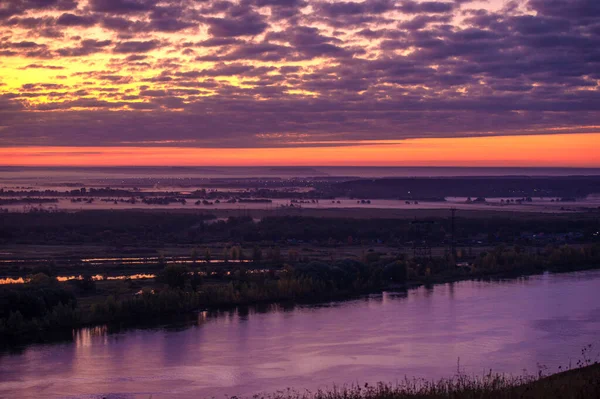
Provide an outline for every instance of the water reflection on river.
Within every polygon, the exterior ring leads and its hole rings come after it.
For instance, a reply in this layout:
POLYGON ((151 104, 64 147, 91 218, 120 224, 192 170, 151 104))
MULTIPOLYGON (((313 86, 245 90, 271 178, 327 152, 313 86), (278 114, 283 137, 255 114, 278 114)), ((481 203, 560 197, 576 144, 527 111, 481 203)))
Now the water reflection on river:
POLYGON ((86 329, 74 333, 74 342, 30 347, 18 353, 0 355, 0 397, 15 398, 101 398, 168 398, 172 397, 193 398, 273 391, 290 387, 314 389, 339 384, 359 382, 393 381, 408 376, 434 378, 454 375, 459 358, 462 371, 479 374, 491 369, 511 373, 537 373, 539 364, 547 366, 550 372, 579 359, 581 350, 587 344, 596 344, 594 355, 600 350, 600 305, 598 294, 600 287, 600 271, 549 275, 497 282, 462 282, 412 290, 405 295, 388 293, 362 299, 319 306, 271 307, 267 309, 238 310, 216 314, 201 313, 193 326, 171 326, 167 328, 109 333, 106 328, 86 329))
MULTIPOLYGON (((156 277, 156 274, 142 273, 135 274, 131 274, 114 276, 109 276, 98 274, 89 276, 92 280, 97 281, 124 280, 135 280, 152 279, 156 277)), ((23 284, 31 281, 31 277, 7 277, 5 278, 0 278, 0 285, 17 284, 23 284)), ((83 280, 85 276, 81 275, 71 275, 69 276, 57 276, 56 280, 60 282, 65 282, 75 280, 83 280)))

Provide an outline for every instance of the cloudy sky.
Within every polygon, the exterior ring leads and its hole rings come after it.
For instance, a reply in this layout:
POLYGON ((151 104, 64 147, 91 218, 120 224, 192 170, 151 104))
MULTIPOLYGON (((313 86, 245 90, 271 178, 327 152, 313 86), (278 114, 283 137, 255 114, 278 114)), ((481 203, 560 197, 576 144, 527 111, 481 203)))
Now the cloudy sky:
POLYGON ((0 164, 298 164, 354 164, 600 166, 600 0, 451 0, 429 1, 404 0, 0 0, 0 164))

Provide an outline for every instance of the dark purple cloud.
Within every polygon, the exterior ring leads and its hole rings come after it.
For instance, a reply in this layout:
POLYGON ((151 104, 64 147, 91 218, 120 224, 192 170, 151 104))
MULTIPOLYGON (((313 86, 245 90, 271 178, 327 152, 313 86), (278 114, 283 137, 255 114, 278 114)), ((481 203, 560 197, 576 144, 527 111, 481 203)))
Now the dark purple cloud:
POLYGON ((400 29, 405 29, 411 31, 426 28, 429 24, 436 23, 449 23, 453 17, 450 15, 418 15, 410 20, 401 22, 398 25, 400 29))
POLYGON ((104 51, 104 49, 112 44, 112 41, 108 40, 103 40, 87 39, 81 41, 78 46, 74 47, 67 47, 59 49, 55 52, 60 56, 65 57, 81 57, 100 52, 104 51))
POLYGON ((139 61, 147 59, 149 57, 146 55, 137 54, 133 54, 128 56, 125 58, 126 61, 131 62, 139 61))
POLYGON ((68 11, 77 8, 78 2, 77 0, 3 0, 0 4, 0 20, 11 17, 23 14, 29 11, 42 10, 51 10, 68 11))
POLYGON ((57 70, 61 70, 66 68, 62 66, 38 64, 30 64, 20 68, 23 69, 42 69, 57 70))
POLYGON ((177 32, 191 27, 198 26, 198 23, 188 21, 184 21, 185 15, 183 8, 159 6, 161 7, 155 7, 150 14, 150 18, 149 29, 153 31, 170 32, 177 32))
POLYGON ((210 26, 209 33, 216 37, 254 36, 266 31, 267 24, 258 16, 254 16, 246 18, 233 20, 226 18, 213 18, 207 21, 210 26))
POLYGON ((268 26, 263 16, 255 11, 251 7, 244 5, 231 6, 227 9, 225 17, 221 18, 210 17, 205 21, 209 26, 209 32, 213 37, 219 37, 254 36, 264 32, 268 26))
POLYGON ((116 53, 142 53, 151 51, 160 47, 161 43, 157 40, 149 40, 147 41, 128 41, 119 43, 114 47, 113 51, 116 53))
POLYGON ((263 57, 270 53, 278 59, 295 60, 305 60, 320 57, 327 57, 338 58, 351 57, 357 50, 346 48, 342 46, 343 42, 339 39, 322 34, 317 28, 302 26, 297 26, 286 29, 285 31, 273 32, 266 35, 267 42, 262 43, 260 47, 252 45, 245 49, 242 45, 233 54, 239 56, 245 53, 253 53, 261 56, 254 58, 269 61, 263 57), (274 44, 273 42, 282 43, 280 44, 274 44))
POLYGON ((530 8, 545 16, 551 16, 559 18, 565 18, 583 20, 595 19, 596 23, 600 17, 600 2, 593 0, 530 0, 528 4, 530 8))
POLYGON ((456 7, 456 3, 451 2, 431 1, 421 1, 421 2, 409 0, 405 0, 401 2, 400 7, 398 7, 400 11, 410 14, 427 13, 447 13, 453 11, 456 7))
POLYGON ((391 0, 367 0, 363 2, 347 2, 343 1, 333 2, 324 2, 317 5, 320 13, 327 17, 334 18, 346 15, 380 14, 393 10, 396 8, 395 2, 391 0))
POLYGON ((60 26, 70 26, 68 27, 76 26, 89 27, 95 25, 98 21, 98 17, 91 15, 77 15, 70 13, 64 13, 56 20, 56 24, 60 26))
POLYGON ((23 41, 13 42, 6 40, 0 40, 0 54, 7 57, 16 57, 18 56, 28 58, 48 59, 52 57, 52 54, 47 45, 42 43, 38 43, 33 41, 23 41))
POLYGON ((214 37, 209 39, 198 42, 195 46, 206 47, 221 47, 244 43, 240 40, 235 38, 224 37, 226 38, 220 37, 214 37))
POLYGON ((212 62, 223 61, 256 60, 266 62, 274 62, 286 60, 288 58, 292 57, 294 48, 287 46, 266 42, 254 43, 242 42, 234 47, 231 51, 224 54, 214 54, 196 57, 196 61, 214 61, 212 62))
POLYGON ((157 0, 90 0, 89 5, 93 11, 100 12, 118 14, 124 14, 145 12, 153 9, 159 1, 157 0))
POLYGON ((220 76, 233 76, 242 75, 254 69, 254 67, 250 65, 238 64, 216 64, 213 68, 209 69, 205 69, 201 71, 195 72, 185 72, 177 74, 180 76, 192 77, 213 76, 211 77, 220 76))

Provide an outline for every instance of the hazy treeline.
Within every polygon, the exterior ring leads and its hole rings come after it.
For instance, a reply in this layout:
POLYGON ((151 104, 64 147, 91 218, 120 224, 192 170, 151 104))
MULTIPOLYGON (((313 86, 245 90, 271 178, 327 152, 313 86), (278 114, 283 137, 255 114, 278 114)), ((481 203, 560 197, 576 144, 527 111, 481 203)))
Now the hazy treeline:
MULTIPOLYGON (((308 179, 283 180, 275 178, 253 179, 216 179, 211 182, 203 181, 197 183, 207 187, 237 187, 245 190, 242 195, 248 197, 312 199, 332 199, 342 197, 362 199, 387 199, 444 201, 445 197, 558 197, 578 199, 594 193, 600 193, 600 176, 573 176, 537 177, 517 176, 489 177, 418 177, 363 179, 354 178, 308 179), (310 189, 297 191, 290 188, 304 187, 310 189)), ((200 189, 190 193, 132 190, 117 188, 89 188, 81 187, 64 191, 27 189, 14 190, 10 189, 0 189, 0 196, 55 196, 78 197, 82 196, 101 197, 131 197, 144 198, 156 196, 174 197, 192 199, 229 199, 237 197, 237 194, 226 191, 200 189)), ((178 181, 172 184, 182 184, 178 181)))
MULTIPOLYGON (((415 239, 425 240, 433 245, 447 244, 451 230, 450 218, 429 218, 427 226, 421 229, 410 219, 380 219, 320 218, 296 216, 265 217, 258 222, 249 217, 231 217, 226 220, 216 220, 212 215, 130 211, 82 211, 70 213, 64 212, 35 214, 19 213, 4 214, 0 226, 0 244, 80 244, 84 243, 139 246, 160 246, 166 244, 198 245, 217 242, 264 243, 287 243, 291 240, 327 245, 343 243, 358 245, 377 241, 389 245, 403 245, 415 239)), ((567 218, 555 215, 533 219, 521 217, 455 218, 455 237, 459 245, 468 245, 475 240, 487 244, 509 243, 532 244, 531 234, 574 234, 572 240, 588 242, 600 239, 600 222, 592 217, 571 215, 567 218)))
POLYGON ((600 176, 537 177, 514 177, 456 177, 448 178, 440 177, 418 178, 398 178, 364 179, 341 182, 331 185, 331 195, 361 198, 380 198, 417 200, 450 197, 564 197, 581 198, 593 193, 600 193, 600 176))
POLYGON ((205 220, 213 219, 214 216, 198 214, 190 215, 156 212, 145 212, 127 211, 123 212, 105 211, 84 211, 80 212, 30 213, 12 213, 4 214, 0 226, 0 243, 76 244, 86 243, 101 244, 143 244, 147 245, 158 244, 165 242, 190 242, 189 236, 193 237, 195 230, 202 226, 205 220))

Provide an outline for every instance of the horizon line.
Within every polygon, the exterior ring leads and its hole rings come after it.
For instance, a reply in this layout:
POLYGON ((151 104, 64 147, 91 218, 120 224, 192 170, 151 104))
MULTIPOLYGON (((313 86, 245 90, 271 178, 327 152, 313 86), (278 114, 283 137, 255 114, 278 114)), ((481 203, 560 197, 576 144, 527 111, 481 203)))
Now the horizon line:
POLYGON ((180 169, 199 168, 294 168, 298 169, 315 168, 416 168, 423 169, 427 168, 436 169, 448 168, 459 169, 595 169, 600 170, 600 166, 528 166, 524 165, 502 166, 468 166, 446 165, 433 165, 429 166, 419 165, 267 165, 169 165, 92 165, 4 165, 0 164, 0 168, 44 168, 48 169, 57 168, 96 168, 100 169, 121 168, 176 168, 180 169))

